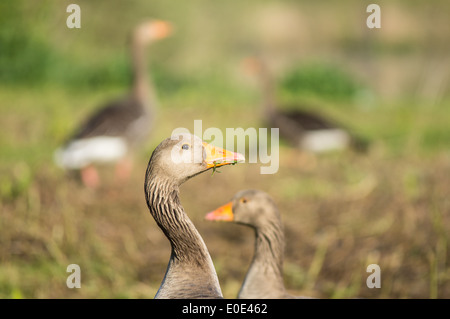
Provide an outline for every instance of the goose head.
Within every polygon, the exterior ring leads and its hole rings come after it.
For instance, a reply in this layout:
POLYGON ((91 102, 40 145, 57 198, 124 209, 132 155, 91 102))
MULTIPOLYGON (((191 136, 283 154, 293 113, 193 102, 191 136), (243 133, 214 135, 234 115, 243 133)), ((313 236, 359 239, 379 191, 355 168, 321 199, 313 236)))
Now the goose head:
POLYGON ((258 229, 263 227, 270 222, 279 221, 280 219, 279 213, 276 205, 270 196, 265 192, 258 190, 243 190, 234 195, 232 201, 207 214, 205 217, 206 220, 215 221, 224 221, 233 222, 246 225, 258 229))
POLYGON ((158 176, 174 182, 179 185, 192 177, 210 169, 226 165, 233 164, 246 160, 242 154, 236 153, 214 146, 203 141, 197 136, 189 134, 178 134, 166 139, 156 147, 149 162, 147 177, 155 167, 158 171, 158 176))
POLYGON ((134 30, 133 35, 133 41, 138 44, 144 45, 167 37, 171 35, 173 31, 172 24, 167 21, 161 20, 150 20, 143 22, 137 26, 134 30))

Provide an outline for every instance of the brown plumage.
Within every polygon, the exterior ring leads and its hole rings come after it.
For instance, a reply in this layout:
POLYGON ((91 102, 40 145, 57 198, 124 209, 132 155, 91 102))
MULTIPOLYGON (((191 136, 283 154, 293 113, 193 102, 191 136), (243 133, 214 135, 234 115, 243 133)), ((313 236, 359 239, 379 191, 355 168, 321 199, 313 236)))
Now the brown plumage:
POLYGON ((297 107, 290 107, 285 110, 277 105, 274 95, 275 89, 275 85, 267 66, 261 58, 252 57, 245 60, 244 65, 249 72, 256 76, 262 93, 263 115, 264 120, 270 127, 279 128, 279 132, 281 137, 288 141, 291 145, 300 149, 317 153, 326 151, 353 148, 358 151, 366 151, 368 142, 356 136, 342 125, 331 119, 319 113, 304 109, 302 110, 297 107))
POLYGON ((222 294, 214 267, 206 245, 194 225, 185 212, 180 202, 179 195, 179 186, 192 177, 214 167, 231 164, 244 159, 242 155, 217 148, 201 141, 198 137, 188 134, 182 134, 165 140, 155 149, 149 161, 145 179, 145 192, 147 204, 152 215, 156 222, 170 242, 172 251, 167 269, 164 278, 155 298, 186 298, 190 299, 203 298, 223 298, 222 294))
POLYGON ((232 201, 207 214, 205 218, 209 220, 224 221, 233 222, 251 227, 255 232, 255 246, 253 258, 242 285, 238 294, 238 299, 278 299, 309 298, 311 297, 293 296, 286 291, 283 280, 283 262, 285 241, 283 228, 280 214, 276 205, 272 198, 267 193, 257 190, 244 190, 239 192, 233 197, 232 201))
MULTIPOLYGON (((149 135, 153 121, 156 99, 147 73, 146 52, 146 47, 150 44, 169 35, 171 27, 168 22, 157 20, 151 20, 140 24, 133 30, 131 41, 131 52, 133 77, 131 91, 129 95, 122 99, 108 103, 90 116, 86 120, 64 146, 55 152, 55 160, 58 165, 67 169, 81 169, 83 181, 87 186, 96 187, 100 181, 93 164, 108 162, 119 162, 119 169, 130 170, 130 161, 128 157, 136 146, 141 145, 149 135)), ((130 173, 124 171, 123 175, 130 173)))

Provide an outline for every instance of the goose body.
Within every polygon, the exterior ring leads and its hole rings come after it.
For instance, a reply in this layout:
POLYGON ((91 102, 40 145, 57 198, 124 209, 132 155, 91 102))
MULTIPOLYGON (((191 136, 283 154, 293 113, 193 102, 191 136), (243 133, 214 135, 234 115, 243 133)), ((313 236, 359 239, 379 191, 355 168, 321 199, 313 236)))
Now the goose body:
POLYGON ((283 263, 285 239, 280 214, 276 205, 272 199, 267 193, 257 190, 245 190, 237 193, 230 202, 207 214, 205 218, 212 221, 222 221, 233 222, 245 225, 252 228, 255 233, 255 246, 253 258, 242 285, 238 294, 238 299, 283 299, 308 298, 310 297, 293 296, 286 291, 283 280, 283 263))
POLYGON ((207 248, 201 236, 181 205, 179 197, 179 186, 192 177, 212 168, 224 165, 233 164, 244 159, 242 155, 211 146, 195 136, 188 134, 183 134, 165 140, 155 149, 148 163, 144 186, 147 204, 151 214, 171 244, 171 255, 164 278, 155 298, 185 298, 189 299, 206 298, 223 298, 216 272, 207 248))
POLYGON ((262 93, 264 116, 266 123, 272 127, 279 128, 280 136, 286 140, 293 146, 300 149, 316 153, 353 148, 360 151, 366 150, 367 142, 351 133, 347 128, 326 116, 317 112, 304 109, 300 109, 296 106, 285 110, 279 107, 275 101, 274 94, 275 89, 273 81, 265 64, 262 59, 254 58, 250 58, 245 61, 246 67, 253 74, 258 77, 259 83, 262 93))
POLYGON ((132 152, 136 146, 141 145, 149 135, 153 120, 155 99, 146 70, 145 49, 149 44, 170 35, 170 26, 167 22, 158 20, 151 20, 138 25, 132 33, 131 48, 131 53, 133 65, 133 80, 130 94, 125 98, 106 104, 93 114, 78 128, 73 136, 69 139, 65 145, 56 150, 54 156, 56 164, 65 169, 81 169, 83 182, 88 186, 96 187, 98 183, 98 176, 93 178, 83 174, 85 168, 98 163, 118 163, 132 152))
POLYGON ((73 169, 80 169, 92 163, 99 163, 116 162, 122 158, 135 146, 140 144, 148 135, 150 127, 150 110, 142 103, 131 97, 123 100, 114 102, 102 108, 92 116, 88 120, 70 140, 64 147, 57 150, 55 155, 57 163, 64 168, 73 169))
POLYGON ((267 121, 271 127, 278 127, 281 136, 288 140, 292 145, 300 149, 317 153, 348 148, 352 142, 352 138, 348 131, 319 115, 309 111, 297 110, 291 111, 277 112, 267 116, 267 121))

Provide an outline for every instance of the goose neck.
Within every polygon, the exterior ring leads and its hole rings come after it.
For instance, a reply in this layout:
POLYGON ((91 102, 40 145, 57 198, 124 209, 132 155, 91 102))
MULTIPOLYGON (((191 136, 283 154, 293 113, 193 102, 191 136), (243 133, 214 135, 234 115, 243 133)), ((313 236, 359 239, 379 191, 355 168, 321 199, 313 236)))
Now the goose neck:
POLYGON ((132 59, 132 78, 133 94, 141 101, 146 103, 149 99, 151 95, 150 83, 150 79, 147 73, 147 64, 145 52, 146 51, 143 44, 135 41, 132 45, 131 51, 132 59))
POLYGON ((188 262, 197 264, 200 268, 210 264, 210 259, 208 251, 204 242, 194 225, 185 212, 179 200, 179 186, 171 181, 154 178, 149 181, 146 191, 147 193, 147 203, 151 213, 158 225, 171 243, 173 259, 180 262, 188 262))
POLYGON ((256 229, 255 249, 254 262, 262 264, 264 268, 269 269, 274 273, 282 277, 283 258, 284 244, 284 238, 283 231, 280 225, 274 223, 266 226, 262 229, 256 229))

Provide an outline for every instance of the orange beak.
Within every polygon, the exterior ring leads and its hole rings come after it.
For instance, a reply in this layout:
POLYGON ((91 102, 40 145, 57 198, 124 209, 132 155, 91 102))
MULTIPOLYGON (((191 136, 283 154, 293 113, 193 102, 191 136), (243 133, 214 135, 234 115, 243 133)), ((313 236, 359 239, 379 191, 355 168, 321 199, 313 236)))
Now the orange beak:
POLYGON ((151 26, 154 30, 155 37, 156 39, 160 39, 165 38, 169 36, 173 33, 173 28, 172 24, 166 21, 160 20, 155 20, 151 22, 151 26))
POLYGON ((232 210, 232 202, 230 202, 213 211, 208 213, 205 217, 206 220, 213 221, 232 221, 234 220, 234 216, 232 210))
POLYGON ((249 74, 256 74, 260 73, 262 69, 262 65, 261 61, 259 61, 257 57, 246 57, 242 62, 243 69, 249 74))
POLYGON ((212 145, 205 142, 202 143, 205 148, 206 154, 206 160, 207 168, 217 167, 230 164, 234 164, 245 161, 244 155, 237 153, 232 152, 212 145))

